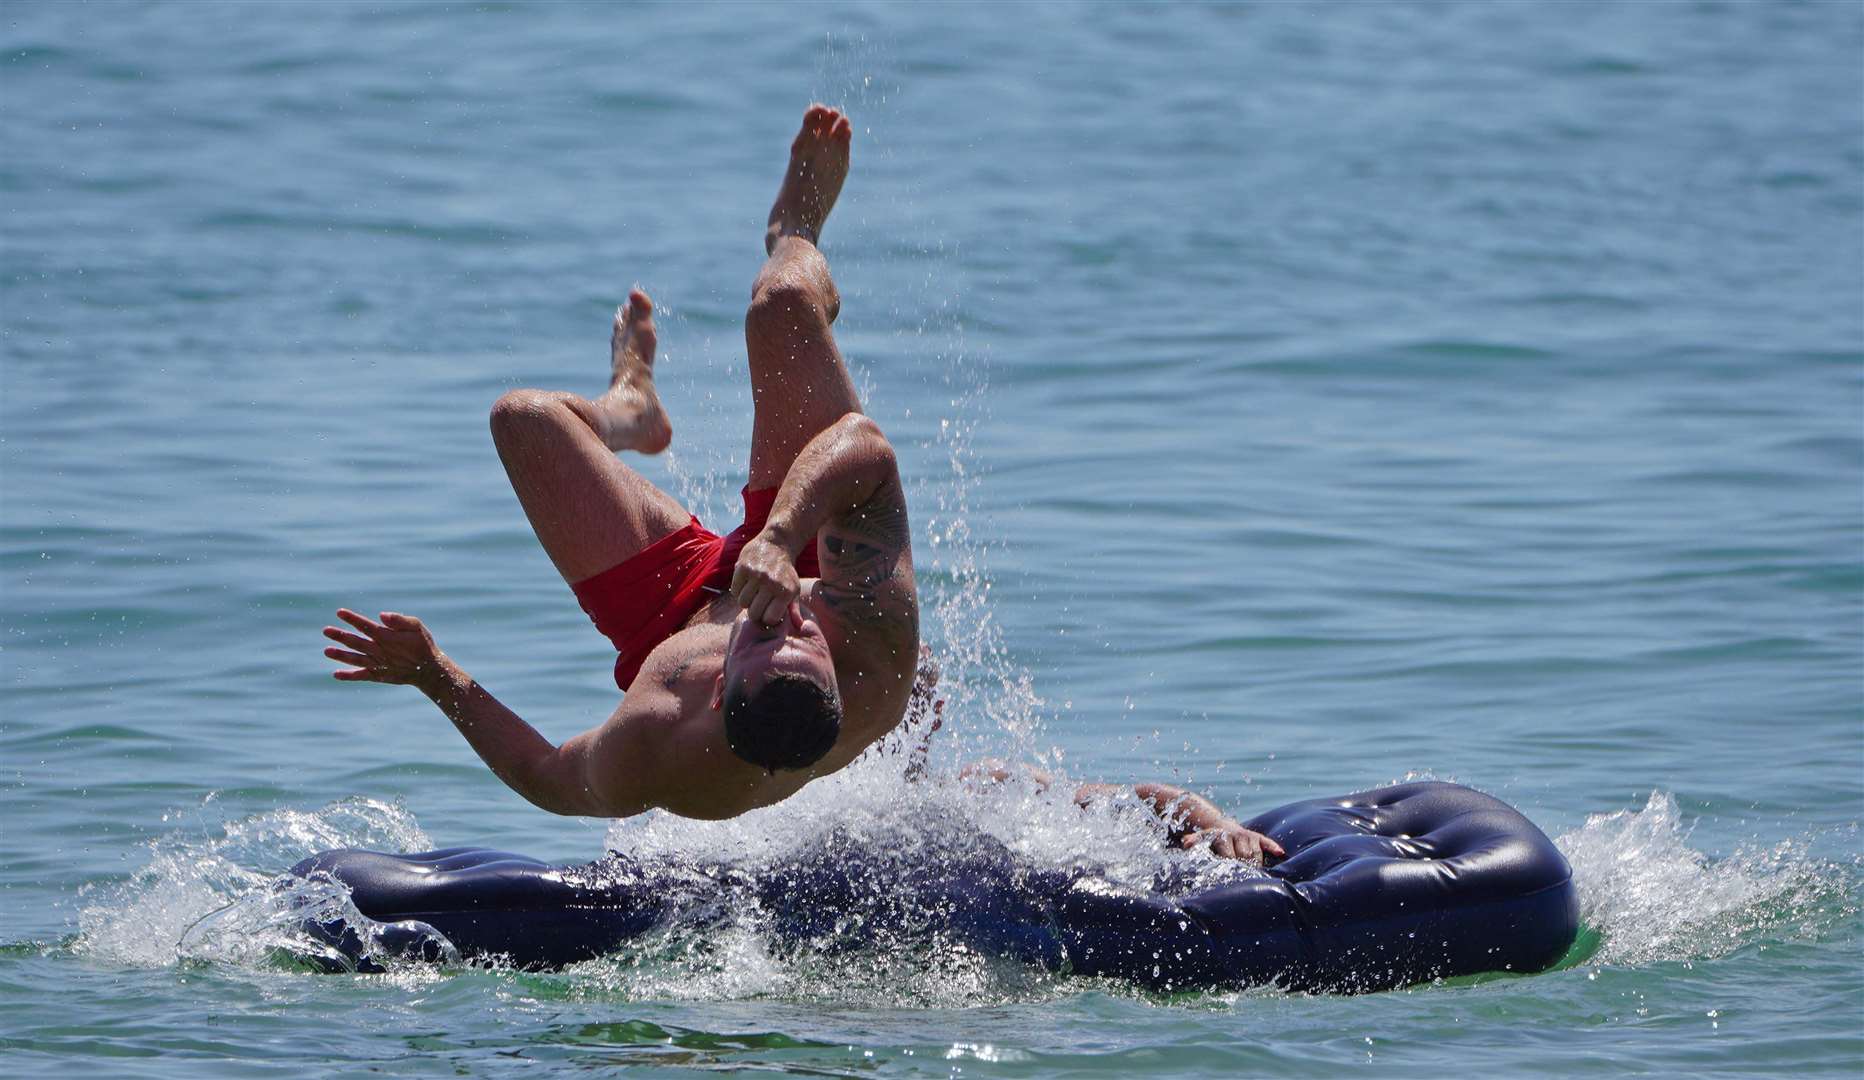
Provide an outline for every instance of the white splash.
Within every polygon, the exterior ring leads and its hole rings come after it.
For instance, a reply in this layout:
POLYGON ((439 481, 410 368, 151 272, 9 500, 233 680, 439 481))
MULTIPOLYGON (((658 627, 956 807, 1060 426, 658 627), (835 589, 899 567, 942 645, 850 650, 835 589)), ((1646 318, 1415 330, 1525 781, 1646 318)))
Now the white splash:
POLYGON ((1851 910, 1856 905, 1846 886, 1844 869, 1811 856, 1803 839, 1785 839, 1769 845, 1741 849, 1726 859, 1714 859, 1688 846, 1689 833, 1673 795, 1655 791, 1642 809, 1593 815, 1580 827, 1555 841, 1572 864, 1581 897, 1582 922, 1602 940, 1591 962, 1626 965, 1714 958, 1762 939, 1811 935, 1831 921, 1835 909, 1851 910))
MULTIPOLYGON (((1072 802, 1072 785, 1058 781, 1046 788, 1022 780, 979 786, 937 773, 908 780, 898 757, 875 755, 779 804, 726 821, 701 823, 656 813, 615 823, 608 835, 609 847, 656 867, 716 867, 721 861, 753 878, 801 861, 832 832, 860 852, 870 868, 894 856, 917 865, 960 865, 978 841, 1001 844, 1025 867, 1093 871, 1115 889, 1147 892, 1168 868, 1207 882, 1258 873, 1253 868, 1203 852, 1173 853, 1162 845, 1162 825, 1134 799, 1103 801, 1084 811, 1072 802)), ((957 1007, 1035 999, 1068 991, 1067 981, 1017 961, 986 955, 940 932, 872 924, 850 931, 862 940, 860 949, 802 947, 777 941, 768 931, 768 917, 748 894, 740 894, 742 906, 724 914, 723 924, 700 918, 664 927, 605 959, 583 965, 570 974, 580 988, 637 999, 710 1000, 770 996, 828 1004, 957 1007)))
POLYGON ((85 887, 74 952, 128 967, 161 967, 187 960, 214 960, 248 967, 262 962, 276 946, 304 947, 295 927, 305 915, 328 909, 334 915, 348 907, 347 890, 331 881, 296 883, 287 894, 275 891, 274 880, 285 867, 320 851, 341 846, 412 852, 433 846, 408 812, 398 805, 361 797, 342 800, 313 811, 277 810, 219 824, 217 834, 205 830, 170 833, 149 843, 150 859, 124 882, 85 887))
POLYGON ((1090 869, 1117 885, 1146 889, 1169 864, 1191 861, 1204 873, 1254 873, 1242 864, 1210 857, 1207 852, 1171 853, 1162 844, 1164 827, 1134 799, 1100 801, 1083 810, 1072 802, 1073 784, 1060 778, 1047 787, 1021 780, 979 786, 937 774, 909 780, 896 757, 875 754, 810 785, 784 802, 723 821, 697 821, 656 813, 615 822, 608 831, 608 847, 652 865, 726 862, 747 872, 779 866, 836 830, 864 850, 910 852, 919 858, 936 859, 982 835, 1001 844, 1026 864, 1042 869, 1090 869))

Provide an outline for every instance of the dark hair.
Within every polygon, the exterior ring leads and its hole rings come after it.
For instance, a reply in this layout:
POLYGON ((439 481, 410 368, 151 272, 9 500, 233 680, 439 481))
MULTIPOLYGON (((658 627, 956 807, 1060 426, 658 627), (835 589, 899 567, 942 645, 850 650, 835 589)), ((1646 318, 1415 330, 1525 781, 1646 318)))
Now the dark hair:
POLYGON ((728 745, 736 755, 769 771, 804 768, 822 759, 839 737, 843 710, 837 694, 797 672, 774 672, 754 695, 745 693, 739 681, 728 686, 724 698, 724 725, 728 745))

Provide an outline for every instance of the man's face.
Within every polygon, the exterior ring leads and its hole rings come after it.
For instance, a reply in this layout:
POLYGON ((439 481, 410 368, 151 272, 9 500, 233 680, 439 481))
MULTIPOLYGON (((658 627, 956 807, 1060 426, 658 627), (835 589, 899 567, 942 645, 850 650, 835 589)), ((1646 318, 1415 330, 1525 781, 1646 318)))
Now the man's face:
POLYGON ((731 627, 724 664, 726 683, 738 679, 745 693, 754 695, 771 673, 780 672, 800 674, 838 694, 833 661, 826 638, 819 624, 806 606, 799 600, 791 603, 782 620, 775 626, 767 626, 751 618, 741 609, 731 627))

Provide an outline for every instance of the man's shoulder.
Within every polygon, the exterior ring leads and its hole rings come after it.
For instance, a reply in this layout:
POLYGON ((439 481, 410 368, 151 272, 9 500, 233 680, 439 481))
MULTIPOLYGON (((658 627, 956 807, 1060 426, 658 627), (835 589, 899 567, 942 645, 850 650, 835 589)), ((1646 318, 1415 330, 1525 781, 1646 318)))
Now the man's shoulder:
POLYGON ((917 611, 910 597, 852 597, 837 610, 834 605, 819 603, 817 607, 830 609, 823 619, 824 629, 829 635, 844 707, 845 734, 856 742, 855 752, 894 729, 902 718, 911 695, 919 654, 917 611))
POLYGON ((632 696, 645 685, 658 686, 673 691, 709 661, 716 662, 722 659, 728 637, 728 627, 700 621, 696 615, 695 621, 669 635, 650 651, 628 693, 632 696))
POLYGON ((879 673, 890 681, 903 670, 909 680, 917 657, 918 609, 916 594, 909 565, 885 581, 866 588, 852 588, 826 578, 807 580, 803 592, 827 634, 836 657, 837 677, 845 683, 879 673))
MULTIPOLYGON (((681 678, 667 678, 671 670, 650 672, 647 666, 609 723, 612 738, 604 741, 602 768, 635 775, 652 806, 689 818, 726 819, 773 800, 764 792, 766 773, 731 752, 716 714, 709 705, 715 662, 708 677, 694 671, 681 678)), ((676 667, 679 663, 676 654, 668 659, 676 667)))

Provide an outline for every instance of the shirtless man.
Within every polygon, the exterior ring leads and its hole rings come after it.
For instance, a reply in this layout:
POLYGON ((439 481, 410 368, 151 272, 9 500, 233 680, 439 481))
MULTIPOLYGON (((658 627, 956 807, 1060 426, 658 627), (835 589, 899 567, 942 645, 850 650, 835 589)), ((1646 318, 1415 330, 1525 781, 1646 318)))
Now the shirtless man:
POLYGON ((839 111, 817 104, 807 109, 765 232, 766 260, 753 285, 745 330, 754 407, 744 525, 722 538, 615 456, 615 452, 659 453, 673 434, 652 380, 656 336, 650 299, 637 288, 614 319, 611 386, 596 399, 538 389, 508 392, 492 407, 491 428, 502 462, 539 541, 596 625, 618 649, 615 672, 625 700, 606 722, 555 747, 453 663, 414 617, 385 611, 378 622, 345 608, 337 613, 353 630, 325 627, 338 680, 414 684, 437 704, 502 781, 536 805, 559 814, 621 817, 658 807, 687 817, 719 819, 778 802, 814 779, 842 768, 898 723, 910 697, 918 654, 917 605, 904 494, 893 449, 860 404, 831 332, 840 300, 816 241, 847 175, 852 126, 839 111))
MULTIPOLYGON (((1104 801, 1117 803, 1129 795, 1166 825, 1168 846, 1186 849, 1204 847, 1215 856, 1264 865, 1286 856, 1283 847, 1271 838, 1244 827, 1207 799, 1176 786, 1157 782, 1143 782, 1136 784, 1085 783, 1076 788, 1072 800, 1084 810, 1104 801)), ((1009 782, 1017 773, 1001 759, 987 759, 964 766, 959 773, 960 781, 985 786, 1009 782)), ((1046 791, 1054 782, 1052 774, 1043 769, 1025 765, 1023 774, 1040 791, 1046 791)))

